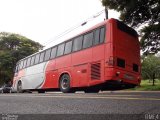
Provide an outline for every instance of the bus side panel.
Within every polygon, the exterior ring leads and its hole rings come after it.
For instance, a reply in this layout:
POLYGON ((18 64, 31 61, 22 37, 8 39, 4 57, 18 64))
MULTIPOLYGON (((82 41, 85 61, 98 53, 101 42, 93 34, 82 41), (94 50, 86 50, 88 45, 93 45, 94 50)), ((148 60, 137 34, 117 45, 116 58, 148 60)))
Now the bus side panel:
POLYGON ((71 54, 67 55, 60 57, 56 59, 56 68, 54 69, 57 69, 66 68, 71 66, 71 54))
POLYGON ((45 77, 45 70, 46 62, 42 63, 40 63, 40 64, 29 67, 25 69, 25 76, 22 77, 22 88, 25 89, 37 89, 42 87, 40 86, 44 83, 45 77))
POLYGON ((65 55, 67 56, 60 57, 54 60, 51 60, 48 64, 46 70, 46 76, 45 85, 44 83, 43 88, 57 88, 59 87, 59 83, 60 75, 64 73, 69 73, 68 71, 71 69, 67 70, 69 69, 66 70, 67 67, 68 69, 71 64, 71 55, 65 55))
POLYGON ((72 68, 73 83, 72 82, 73 87, 84 86, 88 86, 89 75, 88 62, 89 64, 92 60, 92 50, 90 47, 89 49, 81 50, 83 51, 76 52, 72 54, 72 62, 73 70, 72 68))
POLYGON ((79 87, 88 86, 88 78, 87 80, 88 76, 87 78, 88 72, 87 68, 88 70, 88 64, 86 63, 87 64, 78 65, 73 67, 72 71, 73 77, 73 82, 72 80, 73 87, 79 87))
POLYGON ((92 56, 92 62, 94 62, 104 60, 105 46, 105 44, 101 44, 101 45, 96 46, 92 48, 93 55, 92 56))
POLYGON ((58 79, 59 73, 58 75, 58 70, 51 70, 53 71, 46 72, 46 80, 44 85, 43 88, 58 88, 58 79))
POLYGON ((54 69, 56 68, 56 61, 54 60, 50 60, 47 65, 46 70, 46 74, 45 72, 46 75, 45 82, 43 86, 43 88, 57 88, 58 86, 58 81, 57 83, 58 77, 58 70, 54 69))
POLYGON ((101 44, 101 45, 96 46, 92 48, 92 62, 90 63, 89 70, 90 71, 89 78, 90 82, 89 80, 89 86, 91 86, 102 83, 103 81, 104 83, 104 60, 105 48, 105 44, 101 44), (101 76, 97 78, 96 79, 97 74, 97 73, 101 76))

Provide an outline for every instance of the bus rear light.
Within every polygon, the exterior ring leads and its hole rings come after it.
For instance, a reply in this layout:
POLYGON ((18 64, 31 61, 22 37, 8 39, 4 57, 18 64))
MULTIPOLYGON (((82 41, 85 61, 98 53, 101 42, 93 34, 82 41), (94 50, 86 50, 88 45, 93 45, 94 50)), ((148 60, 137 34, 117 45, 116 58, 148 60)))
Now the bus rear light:
POLYGON ((116 72, 116 76, 119 76, 120 74, 120 72, 116 72))
POLYGON ((114 66, 114 58, 112 57, 110 57, 108 61, 108 65, 110 66, 114 66))
POLYGON ((117 81, 121 83, 123 81, 120 79, 117 81))

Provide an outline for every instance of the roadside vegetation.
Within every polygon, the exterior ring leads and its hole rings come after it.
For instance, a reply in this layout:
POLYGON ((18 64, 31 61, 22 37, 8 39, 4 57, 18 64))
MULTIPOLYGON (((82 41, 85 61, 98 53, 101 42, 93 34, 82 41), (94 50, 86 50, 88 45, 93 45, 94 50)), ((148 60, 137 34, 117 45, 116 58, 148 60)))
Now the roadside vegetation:
POLYGON ((147 56, 142 56, 141 60, 142 64, 141 72, 142 80, 140 86, 138 86, 134 88, 128 89, 129 90, 145 91, 156 91, 160 90, 160 57, 158 56, 153 55, 149 55, 147 56))
POLYGON ((11 81, 12 81, 15 67, 17 62, 18 61, 23 58, 36 52, 43 48, 43 46, 37 42, 35 42, 28 38, 18 34, 11 33, 5 32, 1 32, 0 35, 0 85, 7 83, 11 81))
POLYGON ((153 81, 147 80, 142 80, 140 86, 134 87, 136 88, 126 89, 129 90, 142 91, 159 91, 160 89, 160 80, 156 79, 155 81, 155 85, 153 87, 152 82, 153 81))

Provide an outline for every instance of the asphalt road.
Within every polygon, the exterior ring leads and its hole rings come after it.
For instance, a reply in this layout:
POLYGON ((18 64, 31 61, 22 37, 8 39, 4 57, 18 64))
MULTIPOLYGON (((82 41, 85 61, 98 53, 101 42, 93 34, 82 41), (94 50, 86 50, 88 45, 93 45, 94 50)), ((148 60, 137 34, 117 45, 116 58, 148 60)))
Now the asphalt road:
MULTIPOLYGON (((84 117, 80 115, 98 115, 100 116, 100 114, 105 115, 124 115, 128 116, 133 115, 142 115, 141 117, 145 119, 145 120, 151 118, 155 117, 159 120, 160 120, 160 92, 101 92, 103 93, 93 94, 77 93, 73 94, 53 93, 48 93, 42 94, 34 93, 26 94, 28 93, 19 94, 15 93, 11 94, 0 94, 0 110, 1 118, 5 118, 7 114, 8 115, 16 115, 29 114, 31 115, 36 114, 40 116, 40 115, 45 114, 53 115, 58 114, 73 115, 77 114, 81 116, 77 118, 82 118, 84 117)), ((96 118, 96 116, 95 117, 91 117, 91 119, 96 118)), ((66 117, 65 115, 64 118, 66 117)))

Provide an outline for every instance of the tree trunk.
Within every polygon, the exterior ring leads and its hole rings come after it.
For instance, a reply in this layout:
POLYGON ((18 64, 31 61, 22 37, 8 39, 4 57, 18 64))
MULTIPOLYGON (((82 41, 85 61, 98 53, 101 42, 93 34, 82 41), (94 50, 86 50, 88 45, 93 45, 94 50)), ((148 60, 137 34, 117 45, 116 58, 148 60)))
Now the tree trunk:
POLYGON ((153 75, 153 81, 152 86, 155 86, 155 72, 153 75))

